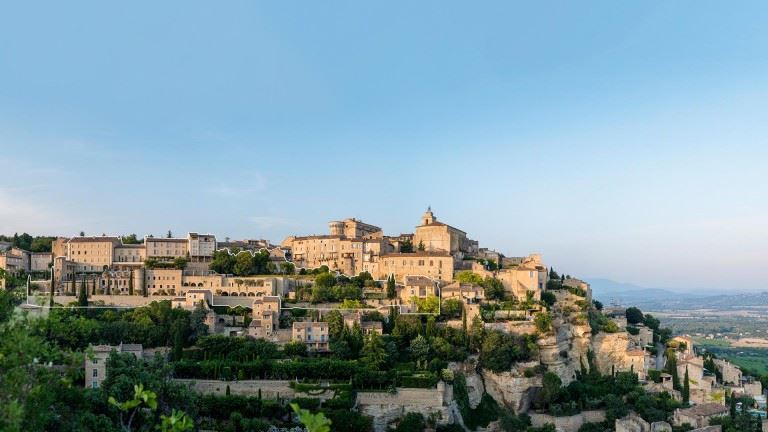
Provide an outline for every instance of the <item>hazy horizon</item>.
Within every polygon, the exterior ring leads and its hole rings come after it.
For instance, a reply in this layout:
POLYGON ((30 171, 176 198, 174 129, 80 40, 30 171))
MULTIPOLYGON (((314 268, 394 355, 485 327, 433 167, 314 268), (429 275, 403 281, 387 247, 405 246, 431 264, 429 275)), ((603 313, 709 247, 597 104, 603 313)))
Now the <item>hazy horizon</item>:
POLYGON ((328 220, 355 217, 382 227, 387 234, 411 233, 429 204, 439 219, 465 231, 482 245, 512 256, 537 252, 558 271, 586 279, 588 275, 655 288, 764 290, 763 273, 768 264, 768 123, 768 58, 765 54, 767 3, 749 2, 738 7, 717 2, 638 4, 556 2, 545 5, 428 3, 344 4, 231 3, 226 5, 190 2, 112 4, 69 2, 40 6, 22 3, 7 5, 0 35, 0 145, 4 177, 0 185, 0 234, 66 235, 147 234, 210 232, 221 238, 265 238, 277 243, 290 234, 325 234, 328 220))

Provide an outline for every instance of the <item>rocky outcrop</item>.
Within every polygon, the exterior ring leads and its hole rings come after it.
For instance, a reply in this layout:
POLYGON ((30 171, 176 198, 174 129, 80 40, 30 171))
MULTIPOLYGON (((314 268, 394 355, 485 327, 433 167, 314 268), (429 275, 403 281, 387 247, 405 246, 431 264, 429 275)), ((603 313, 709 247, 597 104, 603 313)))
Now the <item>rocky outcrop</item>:
POLYGON ((609 374, 613 371, 623 371, 629 368, 626 366, 630 363, 627 357, 627 352, 629 345, 629 338, 627 332, 607 333, 602 332, 592 337, 591 347, 594 354, 595 364, 601 374, 609 374))
POLYGON ((539 339, 538 343, 541 363, 546 366, 548 370, 558 375, 565 386, 576 378, 576 374, 582 366, 587 364, 587 354, 591 348, 591 330, 587 324, 580 322, 578 316, 566 317, 561 315, 553 319, 553 333, 539 339))
POLYGON ((537 366, 537 362, 525 364, 519 364, 518 369, 508 372, 496 373, 486 370, 482 371, 482 375, 485 383, 485 391, 498 403, 516 412, 527 412, 530 406, 534 389, 542 386, 542 376, 525 377, 520 369, 526 369, 537 366))

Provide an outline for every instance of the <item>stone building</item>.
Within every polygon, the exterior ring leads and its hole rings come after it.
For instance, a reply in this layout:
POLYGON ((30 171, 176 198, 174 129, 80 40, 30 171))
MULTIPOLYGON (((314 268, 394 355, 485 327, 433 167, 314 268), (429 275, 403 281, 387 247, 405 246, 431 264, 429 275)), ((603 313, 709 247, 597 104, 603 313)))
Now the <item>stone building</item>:
POLYGON ((368 236, 383 235, 382 228, 369 224, 363 222, 354 218, 349 218, 342 221, 333 221, 329 222, 329 231, 332 236, 338 236, 346 238, 362 238, 368 236))
POLYGON ((407 276, 403 278, 403 286, 398 288, 398 298, 404 303, 409 303, 414 298, 422 299, 431 296, 438 296, 439 292, 437 282, 428 277, 422 276, 407 276))
POLYGON ((254 337, 272 340, 275 338, 279 325, 279 318, 281 311, 281 298, 278 296, 265 296, 254 300, 252 307, 253 319, 249 328, 249 334, 254 337))
POLYGON ((392 253, 381 256, 378 276, 377 279, 383 279, 390 275, 394 275, 398 281, 407 276, 424 276, 437 280, 449 282, 453 281, 453 271, 454 259, 450 254, 443 252, 415 252, 413 253, 392 253))
POLYGON ((158 238, 146 236, 144 241, 144 245, 146 249, 146 255, 147 259, 155 259, 161 261, 172 261, 177 258, 185 258, 188 254, 188 247, 189 243, 186 238, 158 238))
POLYGON ((140 360, 143 356, 143 348, 141 344, 121 344, 117 346, 103 345, 92 346, 93 356, 86 355, 84 367, 85 371, 85 388, 98 388, 103 380, 107 377, 106 361, 113 350, 118 353, 130 353, 134 355, 140 360))
POLYGON ((457 282, 455 282, 441 288, 440 292, 442 300, 454 298, 469 303, 478 303, 484 300, 485 298, 484 288, 476 285, 457 282))
POLYGON ((66 256, 68 260, 76 264, 75 269, 78 272, 99 272, 111 266, 113 262, 115 247, 121 244, 120 240, 116 237, 101 236, 103 237, 73 237, 67 243, 67 247, 66 256))
POLYGON ((541 292, 545 289, 548 278, 548 269, 544 266, 540 254, 532 254, 524 258, 521 258, 513 263, 508 262, 500 270, 494 271, 487 270, 479 263, 472 264, 472 271, 484 277, 488 276, 493 277, 501 281, 506 292, 518 299, 525 299, 529 292, 532 293, 535 300, 540 300, 541 296, 541 292))
POLYGON ((202 289, 191 289, 186 291, 184 295, 177 297, 172 300, 172 307, 176 308, 177 307, 188 310, 192 310, 202 304, 204 308, 208 309, 208 306, 213 304, 213 297, 211 291, 202 289))
POLYGON ((710 418, 721 416, 728 415, 729 411, 728 407, 722 404, 716 403, 706 403, 683 409, 676 409, 673 415, 673 421, 675 426, 680 426, 687 423, 696 428, 708 427, 710 418))
POLYGON ((742 373, 740 369, 726 360, 722 359, 714 359, 715 367, 721 372, 722 376, 722 380, 723 384, 740 385, 742 378, 742 373))
POLYGON ((292 340, 306 344, 309 351, 316 351, 321 352, 329 350, 329 330, 328 323, 324 322, 294 322, 292 329, 292 340))
POLYGON ((416 227, 413 242, 414 248, 419 248, 428 251, 446 252, 452 255, 457 261, 461 261, 464 256, 476 256, 479 251, 478 242, 469 239, 464 231, 446 224, 437 220, 429 207, 422 217, 420 225, 416 227))

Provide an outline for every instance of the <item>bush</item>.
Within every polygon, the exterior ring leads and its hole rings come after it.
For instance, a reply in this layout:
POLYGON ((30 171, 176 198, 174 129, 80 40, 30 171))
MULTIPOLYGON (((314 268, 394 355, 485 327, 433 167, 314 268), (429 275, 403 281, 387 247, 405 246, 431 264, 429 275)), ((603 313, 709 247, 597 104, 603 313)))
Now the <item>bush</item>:
POLYGON ((551 329, 552 323, 552 319, 549 313, 545 312, 541 312, 536 314, 534 319, 534 323, 538 331, 542 333, 548 333, 551 329))
POLYGON ((541 293, 541 301, 543 302, 549 307, 553 306, 556 301, 556 297, 553 292, 545 291, 541 293))

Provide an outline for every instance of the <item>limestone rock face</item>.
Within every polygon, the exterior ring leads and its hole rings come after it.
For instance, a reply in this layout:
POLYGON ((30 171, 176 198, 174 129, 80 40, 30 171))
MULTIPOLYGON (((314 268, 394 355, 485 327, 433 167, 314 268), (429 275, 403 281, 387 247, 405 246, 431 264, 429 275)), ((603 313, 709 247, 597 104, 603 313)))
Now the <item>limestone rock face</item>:
POLYGON ((473 371, 470 373, 465 374, 468 397, 471 408, 476 408, 479 404, 485 391, 485 387, 481 376, 473 371))
MULTIPOLYGON (((542 386, 542 380, 541 376, 536 376, 527 378, 518 373, 510 372, 495 373, 485 369, 482 373, 484 379, 486 392, 498 403, 503 405, 517 412, 525 412, 529 409, 531 401, 531 389, 542 386)), ((535 366, 536 362, 531 365, 535 366)))
POLYGON ((563 385, 567 385, 574 380, 582 364, 587 365, 587 354, 591 347, 591 330, 588 324, 575 323, 562 318, 553 320, 554 333, 542 338, 538 341, 540 353, 540 360, 543 365, 547 366, 547 370, 557 374, 563 383, 563 385))
POLYGON ((622 371, 629 362, 627 358, 627 350, 629 346, 629 338, 627 332, 607 333, 601 332, 593 337, 591 345, 595 360, 595 363, 601 374, 610 374, 615 367, 615 371, 622 371))

